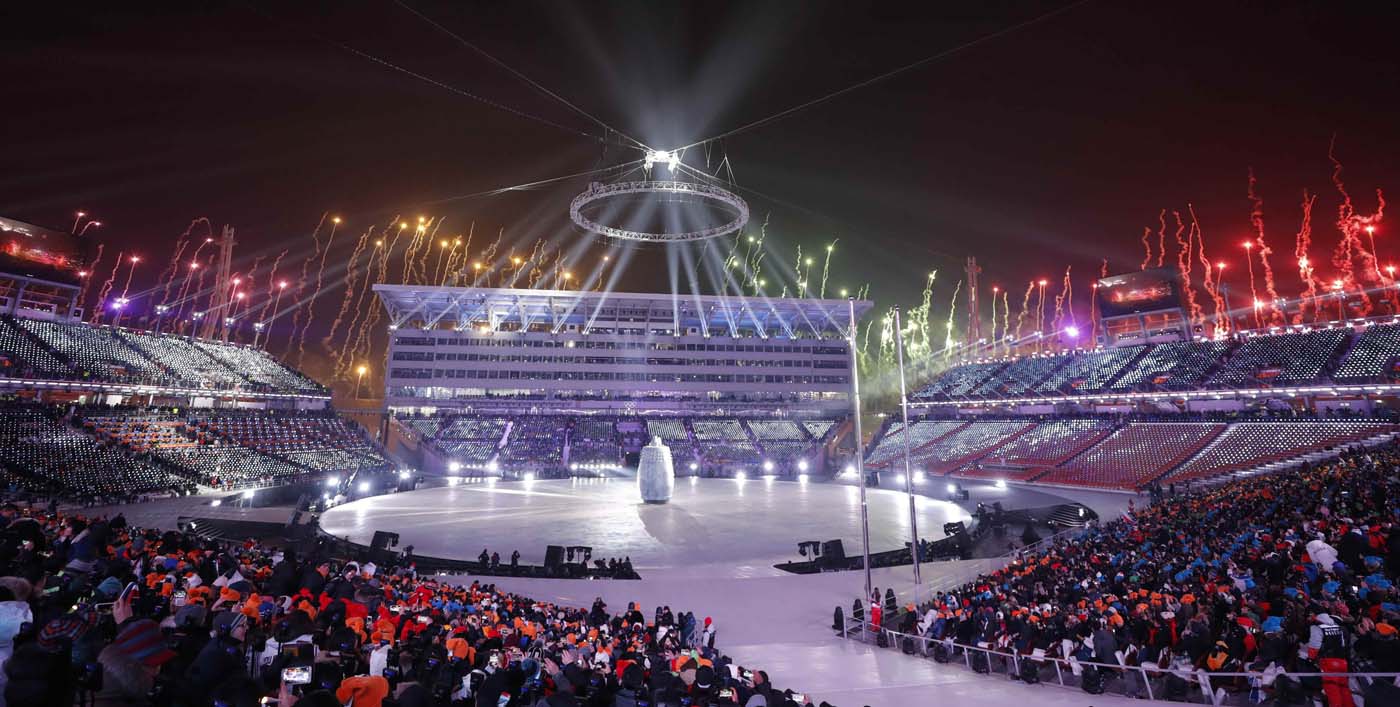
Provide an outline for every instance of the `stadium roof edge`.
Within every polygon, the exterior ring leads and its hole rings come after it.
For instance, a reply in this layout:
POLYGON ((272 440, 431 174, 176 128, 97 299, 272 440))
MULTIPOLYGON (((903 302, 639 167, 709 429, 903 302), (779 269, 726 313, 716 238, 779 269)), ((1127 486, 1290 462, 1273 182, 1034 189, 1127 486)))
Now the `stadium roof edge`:
MULTIPOLYGON (((725 311, 735 318, 755 312, 772 315, 792 323, 799 319, 833 321, 846 321, 848 309, 848 299, 783 298, 762 296, 708 295, 501 288, 375 284, 373 289, 388 310, 392 322, 397 325, 416 317, 432 323, 443 320, 456 321, 454 315, 466 311, 480 315, 489 304, 511 309, 538 307, 563 307, 580 314, 594 312, 604 304, 664 305, 691 308, 698 304, 702 308, 725 311)), ((854 300, 857 320, 869 313, 875 305, 870 300, 854 300)))

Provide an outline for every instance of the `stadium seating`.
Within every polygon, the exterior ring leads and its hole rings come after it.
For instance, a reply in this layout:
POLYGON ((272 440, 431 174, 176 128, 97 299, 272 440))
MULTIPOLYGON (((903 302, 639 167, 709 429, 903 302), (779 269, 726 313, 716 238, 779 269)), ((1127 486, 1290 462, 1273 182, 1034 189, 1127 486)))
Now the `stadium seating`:
POLYGON ((973 397, 995 398, 1010 397, 1026 395, 1064 363, 1073 357, 1068 354, 1023 357, 1013 361, 997 374, 976 388, 972 393, 973 397))
POLYGON ((948 400, 968 397, 972 392, 1007 365, 1005 361, 996 361, 956 365, 944 371, 912 396, 914 399, 935 400, 948 400))
POLYGON ((134 456, 116 445, 104 443, 59 418, 57 409, 26 405, 0 406, 0 460, 22 487, 32 490, 56 492, 72 495, 117 496, 188 488, 193 484, 173 469, 156 461, 134 456))
MULTIPOLYGON (((942 437, 935 443, 911 455, 914 464, 933 474, 944 474, 980 457, 1015 435, 1034 425, 1028 421, 994 421, 990 422, 973 422, 942 437)), ((900 469, 901 456, 896 455, 893 466, 900 469)))
POLYGON ((897 458, 901 458, 905 448, 906 435, 911 453, 955 430, 966 424, 963 420, 916 420, 910 423, 909 429, 905 431, 899 422, 892 423, 886 432, 867 455, 866 463, 877 466, 888 463, 897 458))
POLYGON ((175 383, 175 379, 156 363, 133 348, 112 329, 78 324, 63 324, 49 321, 21 318, 14 320, 22 328, 38 339, 51 350, 56 352, 72 363, 73 368, 89 378, 121 383, 175 383))
POLYGON ((295 371, 281 364, 260 350, 245 347, 202 340, 194 340, 195 345, 233 370, 241 372, 252 383, 271 390, 313 394, 325 392, 325 388, 295 371))
POLYGON ((1106 389, 1115 391, 1156 390, 1182 390, 1198 386, 1204 378, 1218 363, 1231 344, 1223 341, 1188 341, 1159 344, 1129 367, 1106 389))
POLYGON ((1400 355, 1400 323, 1368 326, 1357 338, 1351 349, 1343 358, 1333 376, 1337 381, 1352 382, 1378 382, 1395 380, 1396 374, 1395 365, 1400 355))
POLYGON ((646 420, 646 428, 649 436, 659 436, 672 452, 673 459, 679 464, 683 462, 687 463, 696 458, 696 448, 691 439, 690 432, 686 425, 686 421, 681 418, 655 418, 646 420))
POLYGON ((599 465, 611 466, 620 464, 622 460, 622 447, 619 441, 619 434, 612 419, 602 418, 582 417, 575 420, 569 435, 569 452, 568 461, 571 466, 577 465, 585 467, 599 465))
POLYGON ((831 420, 806 420, 801 423, 814 440, 823 440, 835 425, 835 421, 831 420))
POLYGON ((1035 479, 1040 482, 1118 489, 1135 489, 1158 477, 1198 451, 1223 431, 1225 424, 1196 422, 1163 422, 1159 423, 1131 423, 1117 430, 1093 447, 1063 466, 1035 479))
POLYGON ((990 451, 983 460, 1008 465, 1054 466, 1064 462, 1100 439, 1113 429, 1113 424, 1105 420, 1093 419, 1046 421, 990 451))
POLYGON ((74 371, 32 337, 9 317, 0 317, 0 364, 6 377, 36 377, 62 379, 73 377, 74 371))
POLYGON ((183 336, 157 336, 122 330, 118 335, 150 359, 161 362, 182 386, 224 389, 247 385, 249 381, 235 371, 211 356, 183 336))
POLYGON ((1316 331, 1251 337, 1230 355, 1223 366, 1209 381, 1212 386, 1230 388, 1292 384, 1320 379, 1328 363, 1348 336, 1346 329, 1328 329, 1316 331))
POLYGON ((540 467, 554 469, 562 468, 564 442, 568 426, 569 418, 556 416, 521 416, 513 421, 508 438, 500 451, 498 462, 507 470, 528 467, 540 467))
POLYGON ((1273 462, 1296 458, 1311 452, 1351 444, 1396 431, 1397 427, 1388 423, 1360 420, 1341 421, 1293 421, 1241 422, 1232 425, 1199 454, 1163 478, 1163 482, 1180 482, 1208 478, 1273 462))
POLYGON ((101 383, 178 386, 215 390, 234 389, 322 396, 327 392, 324 387, 274 360, 264 351, 241 346, 172 335, 157 335, 90 324, 0 316, 0 368, 29 377, 101 383))
POLYGON ((1041 394, 1080 394, 1100 391, 1130 363, 1146 350, 1147 346, 1128 346, 1119 348, 1102 349, 1074 355, 1061 367, 1034 389, 1041 394))
POLYGON ((691 425, 701 456, 705 461, 715 464, 759 464, 762 458, 758 449, 748 437, 747 433, 739 421, 732 419, 693 419, 691 425))

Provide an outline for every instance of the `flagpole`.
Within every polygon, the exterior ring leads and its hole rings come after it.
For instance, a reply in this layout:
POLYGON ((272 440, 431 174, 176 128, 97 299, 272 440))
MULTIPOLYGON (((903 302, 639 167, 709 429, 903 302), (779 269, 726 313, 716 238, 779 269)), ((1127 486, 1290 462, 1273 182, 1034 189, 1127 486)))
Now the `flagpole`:
POLYGON ((863 440, 860 403, 858 363, 856 344, 857 331, 854 298, 848 298, 849 324, 848 350, 850 359, 851 387, 855 438, 854 442, 855 456, 854 464, 859 480, 859 495, 862 531, 862 551, 865 587, 864 596, 870 601, 873 590, 871 571, 869 537, 869 525, 866 482, 863 464, 863 440))
POLYGON ((914 583, 916 588, 921 584, 921 573, 919 552, 920 544, 917 526, 916 504, 913 490, 910 442, 908 409, 901 325, 900 309, 897 305, 893 308, 895 337, 899 375, 901 401, 903 450, 904 462, 905 489, 908 498, 914 583))

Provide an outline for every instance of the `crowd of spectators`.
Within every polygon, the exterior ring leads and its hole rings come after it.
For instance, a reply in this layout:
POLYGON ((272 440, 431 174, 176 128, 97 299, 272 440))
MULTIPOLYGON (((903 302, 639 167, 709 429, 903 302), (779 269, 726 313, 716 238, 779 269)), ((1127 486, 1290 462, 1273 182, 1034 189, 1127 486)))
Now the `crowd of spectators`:
POLYGON ((614 612, 599 599, 587 608, 562 606, 513 594, 488 584, 421 575, 402 557, 384 566, 328 557, 326 544, 297 551, 255 542, 223 542, 188 533, 131 527, 124 517, 92 518, 6 503, 0 511, 0 704, 15 707, 67 707, 76 703, 249 706, 262 704, 354 707, 452 705, 507 707, 585 705, 599 707, 811 704, 805 695, 776 689, 761 670, 739 667, 715 648, 717 627, 710 619, 662 606, 647 616, 636 604, 614 612))
MULTIPOLYGON (((1195 672, 1258 672, 1257 680, 1221 679, 1210 686, 1229 691, 1248 691, 1284 701, 1314 693, 1329 705, 1351 705, 1346 677, 1290 678, 1287 673, 1400 672, 1400 598, 1395 583, 1400 574, 1400 446, 1348 452, 1336 460, 1301 470, 1242 478, 1190 494, 1154 493, 1154 502, 1124 518, 1089 528, 1082 536, 1040 549, 954 592, 942 593, 923 606, 872 605, 872 620, 886 628, 969 646, 984 646, 1019 654, 1149 668, 1154 696, 1185 697, 1195 672)), ((1124 669, 1125 692, 1144 696, 1141 672, 1124 669)))
POLYGON ((1394 365, 1400 352, 1400 325, 1371 323, 1358 330, 1350 326, 1297 331, 1276 331, 1217 341, 1197 340, 1024 356, 1009 359, 960 363, 940 372, 912 395, 915 399, 940 401, 983 398, 1021 398, 1113 392, 1177 390, 1204 388, 1237 390, 1309 383, 1341 383, 1392 382, 1397 378, 1394 365))

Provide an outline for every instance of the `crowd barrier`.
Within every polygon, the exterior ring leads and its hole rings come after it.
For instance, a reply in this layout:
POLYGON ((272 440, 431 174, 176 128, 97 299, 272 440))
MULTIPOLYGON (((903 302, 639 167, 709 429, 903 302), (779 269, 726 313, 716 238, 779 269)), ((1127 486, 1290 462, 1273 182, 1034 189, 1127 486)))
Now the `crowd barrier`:
POLYGON ((839 628, 840 636, 947 664, 958 663, 978 673, 1003 676, 1010 680, 1085 690, 1086 681, 1099 684, 1092 694, 1115 694, 1130 698, 1224 706, 1262 704, 1346 704, 1347 696, 1356 707, 1383 707, 1397 703, 1381 697, 1368 705, 1366 693, 1376 694, 1386 681, 1400 691, 1400 673, 1289 672, 1278 669, 1243 672, 1216 672, 1177 663, 1167 667, 1103 663, 1047 656, 1040 650, 1028 655, 984 645, 963 645, 950 640, 903 633, 862 621, 850 621, 842 614, 839 628), (1297 702, 1286 702, 1275 699, 1284 684, 1296 685, 1297 702), (1048 671, 1053 668, 1053 682, 1048 671))

